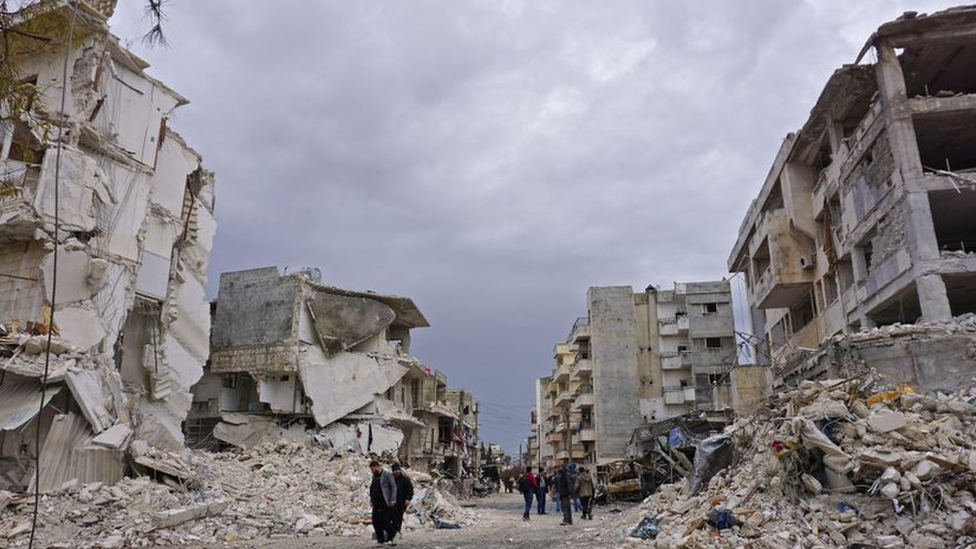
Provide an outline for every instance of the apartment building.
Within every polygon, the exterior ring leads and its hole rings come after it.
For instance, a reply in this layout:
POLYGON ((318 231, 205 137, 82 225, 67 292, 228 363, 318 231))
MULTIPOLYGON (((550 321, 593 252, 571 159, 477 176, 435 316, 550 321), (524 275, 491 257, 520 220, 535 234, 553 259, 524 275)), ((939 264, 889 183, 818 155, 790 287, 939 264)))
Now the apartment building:
POLYGON ((785 138, 760 191, 747 212, 728 262, 729 270, 745 277, 759 360, 774 367, 776 384, 818 373, 801 371, 802 359, 826 339, 840 333, 897 323, 941 321, 976 310, 976 149, 976 74, 971 69, 976 50, 976 8, 960 7, 922 17, 910 14, 884 24, 872 35, 853 64, 843 66, 831 75, 803 127, 785 138))
POLYGON ((536 435, 539 439, 540 461, 544 465, 570 461, 601 464, 627 457, 627 447, 635 427, 643 423, 658 421, 696 411, 709 412, 726 410, 732 406, 729 372, 736 360, 730 287, 727 281, 675 283, 673 290, 662 290, 652 287, 636 294, 630 286, 594 287, 587 292, 588 316, 577 319, 565 341, 557 343, 554 350, 555 365, 550 377, 539 379, 538 386, 536 435))
POLYGON ((39 490, 59 491, 65 482, 113 484, 130 470, 145 471, 152 460, 134 454, 131 442, 165 451, 183 451, 185 442, 179 426, 186 416, 190 387, 199 379, 208 356, 209 310, 205 296, 208 263, 215 230, 215 176, 203 166, 201 156, 172 129, 172 119, 188 99, 150 75, 148 64, 126 48, 108 27, 116 2, 39 2, 4 28, 6 79, 4 110, 0 128, 0 349, 5 357, 0 365, 0 472, 0 490, 24 491, 34 480, 31 464, 39 456, 39 490), (72 43, 68 43, 65 21, 76 19, 72 43), (48 362, 41 357, 47 348, 47 334, 54 334, 48 362))

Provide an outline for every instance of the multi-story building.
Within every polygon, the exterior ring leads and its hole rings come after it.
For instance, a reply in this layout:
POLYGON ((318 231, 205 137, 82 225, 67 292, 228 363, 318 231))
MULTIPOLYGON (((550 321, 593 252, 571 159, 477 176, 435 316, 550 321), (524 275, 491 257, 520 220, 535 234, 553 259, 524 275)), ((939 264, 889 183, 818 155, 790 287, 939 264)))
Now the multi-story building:
POLYGON ((674 289, 663 291, 650 287, 636 294, 630 286, 592 287, 587 294, 589 316, 576 320, 566 341, 557 343, 554 351, 555 365, 551 377, 539 379, 538 387, 536 431, 543 465, 569 461, 601 464, 627 457, 627 447, 634 429, 642 423, 657 421, 696 411, 721 411, 732 406, 728 374, 737 360, 729 283, 724 281, 711 282, 676 283, 674 289))
POLYGON ((131 462, 140 469, 150 463, 146 456, 125 456, 135 438, 162 450, 183 451, 184 441, 180 426, 189 408, 191 386, 200 378, 208 355, 209 307, 205 297, 207 266, 215 230, 213 174, 203 168, 201 157, 169 126, 172 115, 188 100, 147 73, 148 64, 123 47, 107 26, 115 1, 39 2, 4 30, 6 83, 0 116, 0 314, 5 355, 0 372, 0 489, 22 490, 30 483, 29 464, 40 454, 40 490, 59 490, 65 481, 112 483, 122 478, 131 462), (49 369, 40 368, 48 334, 54 332, 49 369), (68 21, 76 20, 72 42, 67 42, 68 21))
POLYGON ((411 299, 401 297, 340 289, 320 283, 314 270, 282 276, 275 267, 222 273, 214 317, 212 352, 205 377, 194 387, 192 414, 186 429, 194 439, 205 440, 209 434, 226 443, 247 446, 269 437, 303 437, 307 427, 326 428, 331 442, 344 445, 350 439, 357 439, 360 450, 378 453, 395 450, 403 462, 424 461, 430 456, 411 453, 427 446, 429 421, 425 411, 442 410, 447 417, 458 418, 447 402, 444 375, 429 371, 410 355, 410 330, 429 326, 426 319, 411 299))
POLYGON ((955 315, 976 311, 976 190, 976 77, 970 62, 976 50, 976 10, 968 6, 922 16, 903 17, 882 25, 870 38, 855 63, 841 67, 828 80, 802 129, 786 136, 759 193, 748 210, 728 262, 730 271, 743 274, 747 285, 754 334, 759 339, 758 360, 775 367, 777 383, 794 379, 804 354, 835 334, 895 323, 946 320, 955 315), (875 62, 861 62, 872 48, 875 62))

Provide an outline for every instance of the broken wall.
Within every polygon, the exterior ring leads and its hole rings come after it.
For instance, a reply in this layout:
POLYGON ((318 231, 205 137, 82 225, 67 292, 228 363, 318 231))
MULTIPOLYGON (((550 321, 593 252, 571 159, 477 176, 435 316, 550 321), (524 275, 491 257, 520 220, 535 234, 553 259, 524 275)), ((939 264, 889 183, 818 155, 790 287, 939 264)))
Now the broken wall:
MULTIPOLYGON (((213 175, 202 168, 200 156, 166 125, 173 110, 187 101, 143 72, 146 64, 120 47, 117 39, 109 34, 106 22, 84 11, 70 56, 68 102, 59 166, 54 143, 41 141, 36 161, 37 182, 19 187, 3 205, 5 225, 0 230, 0 272, 30 272, 20 285, 0 285, 0 314, 9 330, 23 332, 31 321, 34 332, 56 332, 53 364, 58 375, 50 379, 70 397, 64 408, 76 413, 60 430, 41 424, 46 452, 69 461, 42 463, 42 489, 59 488, 57 476, 44 480, 55 466, 61 474, 87 481, 97 477, 109 483, 119 478, 129 437, 114 434, 128 432, 158 448, 178 451, 184 447, 180 426, 190 407, 190 388, 200 377, 209 352, 209 310, 204 292, 208 259, 213 239, 213 175), (53 251, 58 250, 57 298, 52 319, 45 313, 54 281, 53 251), (111 447, 106 451, 88 451, 101 440, 111 447), (54 233, 55 214, 60 218, 60 232, 54 233), (55 184, 59 193, 59 208, 54 208, 55 184), (24 243, 25 233, 35 239, 24 243)), ((35 136, 51 136, 50 125, 59 119, 61 56, 40 55, 23 61, 17 70, 38 80, 38 100, 32 117, 16 123, 35 136)), ((41 376, 29 351, 34 341, 16 333, 1 344, 6 370, 30 370, 33 377, 41 376)), ((0 158, 4 172, 13 160, 0 158)))

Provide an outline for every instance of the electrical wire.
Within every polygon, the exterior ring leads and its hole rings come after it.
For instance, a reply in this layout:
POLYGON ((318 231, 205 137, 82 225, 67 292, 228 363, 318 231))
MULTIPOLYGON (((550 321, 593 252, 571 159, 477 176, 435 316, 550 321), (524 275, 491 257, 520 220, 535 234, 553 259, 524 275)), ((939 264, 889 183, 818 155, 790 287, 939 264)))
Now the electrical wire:
POLYGON ((50 362, 58 279, 58 249, 60 225, 59 206, 59 183, 64 131, 64 125, 68 80, 68 68, 71 50, 74 39, 74 31, 77 14, 77 3, 73 0, 69 0, 68 4, 71 8, 71 12, 62 71, 61 91, 54 179, 54 233, 53 268, 51 289, 50 310, 48 321, 43 375, 41 385, 41 396, 37 419, 37 427, 35 431, 35 462, 34 501, 28 549, 33 549, 37 525, 40 498, 41 418, 45 404, 50 362))

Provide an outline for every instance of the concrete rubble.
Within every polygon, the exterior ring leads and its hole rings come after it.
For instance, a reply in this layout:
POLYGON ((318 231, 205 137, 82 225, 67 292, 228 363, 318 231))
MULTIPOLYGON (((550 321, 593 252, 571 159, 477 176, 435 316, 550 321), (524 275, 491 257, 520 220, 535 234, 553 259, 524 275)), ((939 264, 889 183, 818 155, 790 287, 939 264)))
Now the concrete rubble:
POLYGON ((882 386, 869 374, 852 378, 803 382, 799 388, 772 398, 763 410, 737 421, 724 432, 736 442, 736 459, 733 465, 714 475, 700 492, 692 495, 685 480, 663 486, 637 507, 610 522, 606 532, 629 537, 629 542, 664 547, 826 548, 830 547, 931 548, 969 547, 976 543, 976 388, 921 394, 906 386, 882 386), (649 517, 659 529, 655 538, 641 542, 629 536, 635 527, 649 517))
MULTIPOLYGON (((40 547, 142 547, 177 544, 208 544, 273 537, 298 537, 320 535, 367 537, 371 531, 368 487, 371 479, 368 457, 360 453, 341 452, 300 443, 278 442, 240 451, 217 453, 194 451, 176 462, 188 464, 182 484, 155 482, 148 477, 126 478, 112 487, 102 483, 74 484, 41 500, 39 539, 40 547)), ((409 471, 417 492, 404 523, 407 530, 430 527, 441 521, 468 527, 478 518, 472 510, 461 508, 440 482, 425 473, 409 471)), ((31 498, 0 491, 0 545, 14 549, 26 546, 27 538, 18 534, 30 522, 31 498)))

